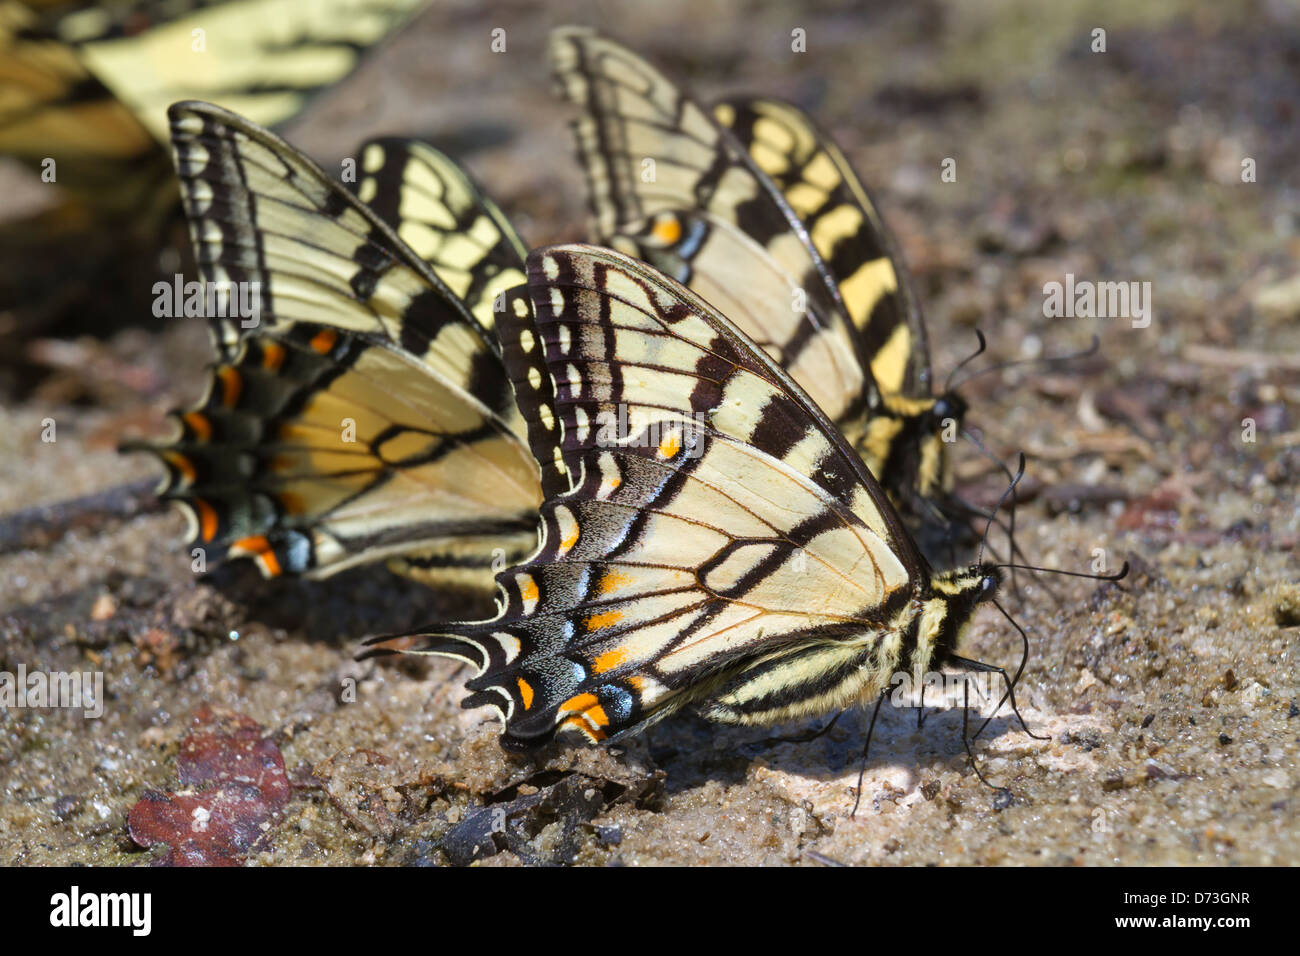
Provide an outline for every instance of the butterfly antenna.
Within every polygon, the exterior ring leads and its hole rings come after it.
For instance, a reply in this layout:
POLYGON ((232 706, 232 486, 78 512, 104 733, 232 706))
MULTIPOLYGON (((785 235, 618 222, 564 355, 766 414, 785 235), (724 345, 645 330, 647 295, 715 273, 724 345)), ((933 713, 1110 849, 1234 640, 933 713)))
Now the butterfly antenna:
POLYGON ((1014 568, 1031 572, 1053 574, 1077 577, 1100 581, 1117 582, 1125 578, 1130 570, 1130 563, 1126 560, 1119 571, 1111 573, 1087 572, 1072 571, 1063 569, 1042 567, 1024 564, 1000 563, 993 566, 1001 568, 1014 568))
MULTIPOLYGON (((1013 557, 1019 553, 1014 536, 1017 499, 1014 490, 1016 480, 1012 476, 1010 470, 1003 461, 988 450, 974 433, 964 427, 961 433, 984 456, 1002 470, 1012 484, 1012 503, 1009 514, 1009 523, 1006 529, 1013 557)), ((1019 595, 1019 588, 1014 569, 1012 575, 1012 585, 1015 592, 1019 595)), ((992 514, 996 516, 996 508, 992 514)))
POLYGON ((850 816, 851 820, 854 817, 861 801, 863 784, 872 737, 878 715, 887 693, 887 689, 882 691, 872 715, 862 755, 860 768, 858 776, 855 801, 850 816))
POLYGON ((977 350, 968 356, 960 362, 952 369, 947 378, 943 389, 944 393, 951 391, 953 379, 961 369, 967 365, 986 351, 987 345, 985 337, 978 327, 975 331, 979 344, 977 350))
POLYGON ((1090 356, 1099 352, 1099 337, 1094 333, 1090 346, 1086 349, 1064 355, 1044 358, 1024 359, 1014 360, 989 366, 971 374, 951 387, 958 388, 977 378, 993 372, 1004 371, 1011 368, 1029 365, 1038 365, 1049 366, 1076 361, 1090 356))
POLYGON ((976 562, 980 563, 988 536, 995 517, 1008 496, 1012 494, 1019 481, 1024 475, 1026 461, 1023 452, 1019 454, 1018 469, 1006 490, 1002 495, 997 505, 990 514, 982 539, 976 562))

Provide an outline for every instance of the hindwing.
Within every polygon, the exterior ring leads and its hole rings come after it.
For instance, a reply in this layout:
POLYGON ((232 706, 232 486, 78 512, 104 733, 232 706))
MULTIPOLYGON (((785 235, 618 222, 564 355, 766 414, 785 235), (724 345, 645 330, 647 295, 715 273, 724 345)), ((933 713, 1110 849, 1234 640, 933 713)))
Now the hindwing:
POLYGON ((424 260, 485 329, 493 330, 496 312, 504 308, 504 292, 525 282, 524 261, 528 250, 498 206, 486 196, 461 167, 440 152, 417 140, 388 137, 367 141, 359 151, 360 169, 355 191, 358 197, 394 228, 400 238, 424 260))

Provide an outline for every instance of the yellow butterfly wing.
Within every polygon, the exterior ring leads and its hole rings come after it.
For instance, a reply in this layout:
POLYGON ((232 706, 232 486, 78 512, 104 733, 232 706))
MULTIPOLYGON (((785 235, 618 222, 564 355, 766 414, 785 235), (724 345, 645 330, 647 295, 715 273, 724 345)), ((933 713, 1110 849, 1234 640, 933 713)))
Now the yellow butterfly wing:
POLYGON ((541 488, 495 342, 433 270, 380 217, 283 140, 251 122, 210 104, 190 103, 172 107, 172 142, 201 274, 210 288, 222 283, 253 308, 211 318, 220 359, 201 405, 176 416, 178 431, 172 442, 151 448, 169 467, 162 495, 178 502, 190 517, 194 545, 219 557, 252 557, 267 575, 289 572, 322 576, 358 563, 393 557, 423 579, 488 587, 493 572, 531 547, 541 488))

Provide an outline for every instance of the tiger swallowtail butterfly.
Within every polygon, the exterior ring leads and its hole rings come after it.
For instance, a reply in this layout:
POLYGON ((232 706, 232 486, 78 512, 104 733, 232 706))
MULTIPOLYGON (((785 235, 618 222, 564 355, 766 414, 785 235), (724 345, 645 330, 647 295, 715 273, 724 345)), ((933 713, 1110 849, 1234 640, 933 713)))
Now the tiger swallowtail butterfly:
POLYGON ((504 356, 545 486, 537 549, 527 561, 498 575, 498 613, 489 620, 438 626, 418 634, 372 639, 369 654, 398 650, 456 658, 476 669, 464 707, 494 707, 504 724, 503 745, 515 749, 544 743, 558 731, 575 731, 595 742, 633 733, 687 705, 720 723, 767 724, 841 709, 880 695, 896 671, 927 671, 949 661, 974 611, 996 593, 1002 572, 988 564, 935 573, 919 551, 880 484, 805 390, 722 313, 693 292, 634 258, 592 246, 570 245, 536 250, 529 256, 527 298, 518 292, 498 321, 504 356))

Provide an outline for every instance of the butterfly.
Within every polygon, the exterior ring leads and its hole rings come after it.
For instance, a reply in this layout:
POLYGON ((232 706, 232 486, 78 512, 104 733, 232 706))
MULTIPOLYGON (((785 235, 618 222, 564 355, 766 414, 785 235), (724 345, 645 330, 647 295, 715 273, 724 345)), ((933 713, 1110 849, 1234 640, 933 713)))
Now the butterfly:
POLYGON ((52 199, 34 213, 0 223, 0 311, 13 311, 20 321, 0 334, 0 355, 22 353, 22 341, 36 335, 101 334, 126 322, 148 322, 150 288, 157 275, 180 272, 186 259, 176 183, 167 142, 167 104, 195 97, 219 101, 266 125, 281 125, 302 111, 316 94, 346 77, 371 47, 408 22, 425 0, 132 0, 58 3, 0 0, 0 155, 10 155, 37 173, 47 188, 27 192, 52 199))
POLYGON ((965 661, 954 652, 977 607, 995 598, 1002 571, 989 563, 935 573, 918 549, 880 483, 811 397, 784 369, 705 299, 635 258, 593 246, 567 245, 534 250, 528 258, 527 298, 518 292, 497 320, 505 359, 537 462, 546 465, 536 553, 498 576, 498 613, 489 620, 439 625, 417 635, 371 639, 369 654, 399 648, 466 661, 476 670, 463 706, 494 708, 504 726, 502 745, 513 750, 538 745, 565 731, 596 741, 622 738, 688 705, 716 722, 765 725, 836 710, 881 695, 893 674, 965 661))
POLYGON ((549 53, 559 89, 583 110, 574 127, 598 241, 647 262, 704 297, 765 349, 839 427, 889 494, 908 511, 932 518, 935 506, 951 511, 952 473, 946 446, 959 433, 967 405, 956 392, 933 393, 926 326, 896 247, 876 207, 840 149, 797 107, 768 98, 730 99, 705 110, 633 51, 584 28, 566 27, 552 33, 549 53))
POLYGON ((169 176, 166 107, 174 101, 198 97, 214 98, 265 125, 279 124, 299 112, 312 95, 351 72, 366 49, 406 22, 424 0, 256 0, 252 2, 133 0, 128 2, 46 5, 0 0, 0 152, 15 156, 39 172, 52 162, 56 183, 98 217, 151 218, 174 204, 175 187, 169 176))
POLYGON ((425 583, 489 589, 495 572, 533 549, 541 483, 492 329, 493 307, 502 290, 523 281, 523 247, 503 215, 452 161, 423 143, 392 139, 371 141, 358 150, 356 194, 345 189, 300 152, 259 125, 212 104, 189 101, 168 110, 178 176, 204 288, 244 290, 254 307, 235 314, 218 298, 208 310, 218 356, 200 403, 170 417, 172 434, 166 441, 126 446, 154 453, 167 469, 159 493, 187 514, 190 540, 210 560, 249 558, 269 577, 289 573, 320 577, 379 559, 425 583))

